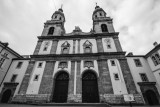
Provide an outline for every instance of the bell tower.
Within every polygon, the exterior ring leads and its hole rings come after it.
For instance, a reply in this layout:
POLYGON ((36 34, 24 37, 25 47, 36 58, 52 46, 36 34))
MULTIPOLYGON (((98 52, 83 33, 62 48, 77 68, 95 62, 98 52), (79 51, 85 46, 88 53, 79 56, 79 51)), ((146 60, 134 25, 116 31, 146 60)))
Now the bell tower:
POLYGON ((113 29, 112 19, 111 18, 106 16, 107 15, 105 11, 103 9, 96 5, 95 9, 92 16, 93 24, 93 31, 96 33, 111 33, 115 32, 114 27, 113 29))
POLYGON ((60 10, 54 12, 51 18, 51 20, 47 20, 44 24, 44 28, 41 36, 62 36, 65 32, 64 24, 65 22, 65 18, 62 8, 58 9, 60 10))

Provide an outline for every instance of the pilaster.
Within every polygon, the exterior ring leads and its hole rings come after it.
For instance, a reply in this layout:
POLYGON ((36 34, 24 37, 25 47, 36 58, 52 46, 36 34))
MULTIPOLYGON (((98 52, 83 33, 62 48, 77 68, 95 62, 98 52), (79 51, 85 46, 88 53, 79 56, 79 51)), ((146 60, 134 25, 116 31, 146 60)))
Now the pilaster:
POLYGON ((42 42, 42 40, 38 40, 35 50, 33 54, 36 55, 38 55, 42 42))
POLYGON ((98 52, 104 52, 102 41, 102 38, 97 38, 96 40, 97 44, 97 48, 98 52))
POLYGON ((119 59, 120 64, 121 68, 124 78, 124 79, 128 93, 129 94, 137 94, 137 92, 135 84, 132 76, 130 70, 126 59, 119 59))
POLYGON ((52 45, 51 49, 50 54, 56 54, 58 44, 58 40, 54 40, 52 41, 52 45))
POLYGON ((26 94, 26 93, 29 83, 30 78, 35 64, 35 61, 30 61, 26 71, 22 82, 19 90, 19 94, 26 94))

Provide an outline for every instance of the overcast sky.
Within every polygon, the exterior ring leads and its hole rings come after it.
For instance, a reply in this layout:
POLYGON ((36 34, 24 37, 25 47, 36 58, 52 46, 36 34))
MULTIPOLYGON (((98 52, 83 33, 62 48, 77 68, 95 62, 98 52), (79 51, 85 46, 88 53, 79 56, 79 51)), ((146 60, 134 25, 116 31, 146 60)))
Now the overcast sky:
POLYGON ((124 51, 128 52, 132 52, 136 55, 143 55, 150 51, 153 47, 153 42, 157 41, 159 44, 160 40, 160 0, 0 0, 0 41, 9 43, 9 47, 11 48, 20 54, 25 55, 29 55, 33 54, 35 47, 37 43, 37 36, 40 36, 42 32, 44 26, 44 22, 51 19, 51 15, 55 12, 54 11, 60 8, 63 3, 63 9, 65 16, 66 20, 65 27, 67 33, 70 33, 77 25, 81 28, 83 32, 89 32, 92 27, 92 14, 95 8, 96 1, 98 5, 106 11, 107 15, 113 18, 113 24, 116 32, 120 32, 119 36, 122 47, 124 51))

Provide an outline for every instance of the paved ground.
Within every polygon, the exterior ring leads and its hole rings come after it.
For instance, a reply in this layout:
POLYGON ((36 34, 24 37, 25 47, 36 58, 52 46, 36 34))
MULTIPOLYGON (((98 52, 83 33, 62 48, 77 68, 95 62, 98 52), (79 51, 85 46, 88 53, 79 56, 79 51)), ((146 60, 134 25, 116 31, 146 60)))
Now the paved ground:
MULTIPOLYGON (((26 105, 26 104, 0 104, 0 107, 64 107, 64 106, 40 106, 40 105, 26 105)), ((132 106, 132 107, 160 107, 160 105, 157 105, 157 106, 132 106)), ((112 107, 130 107, 130 106, 112 106, 112 107)), ((74 106, 71 106, 71 107, 74 107, 74 106)), ((66 106, 65 106, 66 107, 66 106)), ((69 106, 68 107, 69 107, 69 106)), ((91 106, 90 107, 91 107, 91 106)))

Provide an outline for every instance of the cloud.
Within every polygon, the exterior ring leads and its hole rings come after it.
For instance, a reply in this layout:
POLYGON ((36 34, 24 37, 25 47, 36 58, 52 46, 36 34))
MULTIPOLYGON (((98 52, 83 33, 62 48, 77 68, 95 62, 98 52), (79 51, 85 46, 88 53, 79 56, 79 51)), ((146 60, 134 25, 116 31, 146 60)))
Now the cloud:
POLYGON ((53 13, 57 9, 61 7, 61 4, 63 4, 63 8, 66 20, 65 27, 67 33, 71 33, 75 26, 79 26, 85 32, 89 32, 92 27, 92 14, 94 10, 96 1, 100 7, 101 7, 107 12, 107 16, 113 17, 113 24, 116 32, 120 32, 119 36, 122 46, 123 50, 129 52, 131 51, 136 54, 145 54, 153 48, 152 43, 157 40, 160 40, 160 13, 159 15, 160 7, 160 0, 39 0, 38 2, 35 0, 13 0, 15 1, 9 0, 0 0, 0 40, 4 42, 9 42, 9 46, 16 51, 21 54, 32 54, 35 48, 37 41, 37 36, 41 35, 43 28, 43 24, 46 20, 50 20, 53 13))

